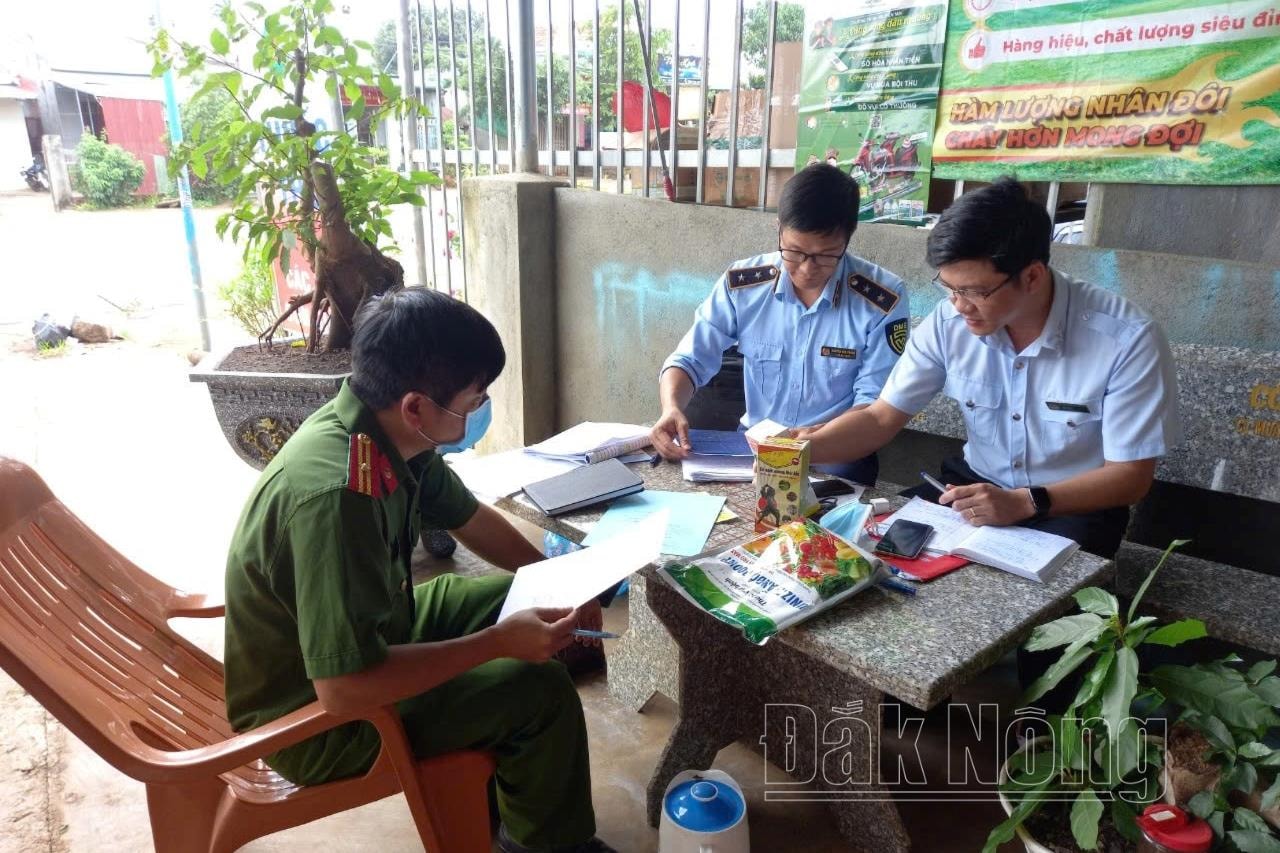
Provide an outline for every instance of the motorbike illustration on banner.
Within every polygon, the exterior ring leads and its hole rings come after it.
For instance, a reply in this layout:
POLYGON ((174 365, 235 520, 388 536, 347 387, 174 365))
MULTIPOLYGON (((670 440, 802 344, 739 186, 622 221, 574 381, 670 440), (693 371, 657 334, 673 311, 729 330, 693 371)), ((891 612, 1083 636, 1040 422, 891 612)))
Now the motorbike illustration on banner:
POLYGON ((860 5, 857 16, 836 17, 849 5, 828 0, 809 4, 806 25, 807 38, 800 97, 797 162, 805 166, 822 160, 845 170, 861 184, 861 220, 887 219, 921 221, 927 204, 933 132, 947 18, 947 4, 938 0, 874 0, 860 5))

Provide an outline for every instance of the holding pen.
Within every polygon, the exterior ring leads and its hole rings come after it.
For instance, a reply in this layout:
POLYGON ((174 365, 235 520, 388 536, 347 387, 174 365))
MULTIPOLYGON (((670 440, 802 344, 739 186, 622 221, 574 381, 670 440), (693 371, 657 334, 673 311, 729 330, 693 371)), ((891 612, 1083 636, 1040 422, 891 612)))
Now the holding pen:
POLYGON ((948 487, 924 471, 920 471, 920 476, 929 484, 935 488, 941 493, 944 494, 948 491, 948 487))

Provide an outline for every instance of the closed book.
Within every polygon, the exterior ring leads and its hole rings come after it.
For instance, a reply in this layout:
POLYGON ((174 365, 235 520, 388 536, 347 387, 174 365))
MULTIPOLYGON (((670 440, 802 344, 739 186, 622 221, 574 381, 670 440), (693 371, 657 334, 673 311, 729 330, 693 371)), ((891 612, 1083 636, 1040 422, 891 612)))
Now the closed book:
POLYGON ((641 491, 644 487, 642 479, 616 459, 610 459, 599 463, 585 466, 529 485, 523 489, 536 506, 549 516, 554 516, 641 491))

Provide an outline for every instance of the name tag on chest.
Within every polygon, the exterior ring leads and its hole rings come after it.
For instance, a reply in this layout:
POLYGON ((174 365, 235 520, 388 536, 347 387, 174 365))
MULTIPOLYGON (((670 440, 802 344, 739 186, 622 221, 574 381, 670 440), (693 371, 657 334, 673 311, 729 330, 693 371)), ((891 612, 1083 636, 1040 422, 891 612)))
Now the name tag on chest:
POLYGON ((1090 413, 1089 407, 1084 404, 1063 402, 1051 401, 1046 401, 1046 406, 1049 410, 1057 412, 1070 412, 1086 414, 1090 413))
POLYGON ((822 356, 827 357, 850 360, 857 358, 857 350, 852 348, 839 347, 833 346, 822 346, 820 352, 822 356))

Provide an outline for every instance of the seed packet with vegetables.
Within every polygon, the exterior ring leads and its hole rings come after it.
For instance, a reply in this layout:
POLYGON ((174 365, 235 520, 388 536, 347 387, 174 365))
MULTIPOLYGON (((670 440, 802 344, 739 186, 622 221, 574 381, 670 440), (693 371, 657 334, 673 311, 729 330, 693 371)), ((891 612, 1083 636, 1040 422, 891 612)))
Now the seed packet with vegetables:
POLYGON ((740 628, 749 640, 760 645, 782 629, 822 612, 880 579, 885 571, 881 561, 808 519, 791 521, 711 558, 702 558, 691 563, 671 562, 659 569, 664 580, 690 601, 722 621, 740 628))

